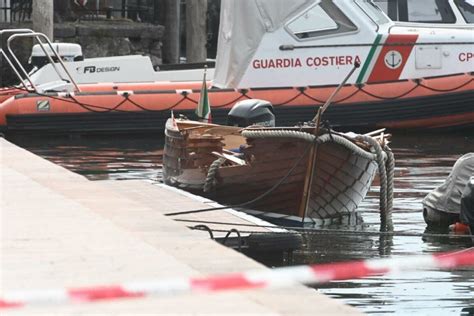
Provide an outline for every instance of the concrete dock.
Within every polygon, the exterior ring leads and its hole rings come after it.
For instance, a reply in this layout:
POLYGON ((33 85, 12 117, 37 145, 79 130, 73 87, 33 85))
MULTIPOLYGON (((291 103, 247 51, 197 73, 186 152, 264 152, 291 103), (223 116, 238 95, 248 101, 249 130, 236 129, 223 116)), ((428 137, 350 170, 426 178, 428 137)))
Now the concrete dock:
MULTIPOLYGON (((0 277, 1 293, 10 290, 24 290, 114 284, 132 281, 176 277, 196 276, 267 268, 251 259, 210 239, 206 234, 188 229, 185 223, 176 222, 156 209, 174 211, 205 208, 207 204, 163 187, 152 188, 155 193, 160 190, 164 202, 157 205, 123 189, 115 190, 113 184, 89 180, 41 158, 0 138, 0 192, 1 230, 0 277)), ((258 290, 200 295, 184 295, 160 298, 153 297, 82 304, 39 306, 0 311, 0 315, 138 315, 151 314, 210 315, 355 315, 361 313, 354 309, 304 286, 295 286, 287 289, 271 290, 258 290)), ((130 192, 143 185, 133 184, 130 192)))
MULTIPOLYGON (((222 207, 222 205, 202 197, 162 184, 154 184, 146 180, 130 180, 124 181, 107 180, 99 182, 115 192, 123 195, 164 215, 168 213, 183 212, 183 214, 170 217, 174 220, 183 221, 183 225, 190 227, 201 224, 205 224, 212 231, 215 238, 223 238, 231 228, 236 228, 246 231, 250 231, 259 233, 284 232, 289 232, 277 226, 242 212, 231 209, 224 209, 186 214, 186 211, 199 209, 218 208, 222 207), (224 225, 218 223, 230 223, 230 225, 224 225), (169 199, 169 196, 174 196, 174 199, 169 199)), ((246 237, 250 233, 242 232, 242 237, 246 237)), ((203 234, 209 236, 208 231, 202 231, 203 234)))

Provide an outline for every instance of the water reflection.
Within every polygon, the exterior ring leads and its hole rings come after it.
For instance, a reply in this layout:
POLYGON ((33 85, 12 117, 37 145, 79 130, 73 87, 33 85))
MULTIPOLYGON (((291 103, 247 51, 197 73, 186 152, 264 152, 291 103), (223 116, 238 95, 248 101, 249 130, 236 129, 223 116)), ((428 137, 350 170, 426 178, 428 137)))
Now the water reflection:
POLYGON ((134 135, 126 136, 117 136, 85 137, 56 136, 45 138, 18 136, 10 140, 40 156, 86 177, 91 180, 117 180, 148 179, 159 181, 161 176, 162 158, 164 140, 159 136, 134 135))
MULTIPOLYGON (((359 209, 359 215, 364 219, 362 224, 359 219, 331 226, 333 230, 353 230, 350 234, 337 233, 307 234, 305 248, 293 254, 292 264, 305 264, 400 256, 466 249, 471 246, 471 240, 446 235, 446 231, 427 230, 422 215, 421 199, 445 179, 454 163, 462 154, 474 150, 474 135, 394 135, 392 147, 396 157, 395 196, 393 218, 395 229, 408 234, 391 236, 378 234, 380 219, 378 209, 378 187, 373 187, 359 209)), ((464 268, 450 271, 439 271, 431 270, 331 283, 317 287, 320 291, 357 307, 367 313, 387 313, 429 315, 464 315, 474 309, 474 268, 464 268)), ((163 141, 161 137, 140 137, 134 136, 129 138, 69 139, 14 140, 20 145, 54 162, 94 180, 107 179, 159 179, 161 165, 163 141)), ((267 260, 258 256, 257 259, 271 266, 285 265, 289 262, 267 260)))
MULTIPOLYGON (((388 256, 395 257, 399 256, 465 249, 472 246, 471 238, 460 238, 447 235, 446 231, 427 230, 422 214, 421 199, 430 191, 441 183, 449 173, 453 164, 462 154, 474 150, 473 136, 454 136, 430 135, 425 137, 415 136, 405 136, 395 137, 392 146, 397 162, 395 178, 395 195, 393 219, 396 230, 418 236, 383 236, 377 237, 364 235, 354 236, 331 236, 327 238, 308 238, 305 250, 294 254, 294 264, 307 263, 321 263, 383 257, 388 256)), ((451 271, 424 271, 368 278, 341 282, 333 282, 318 288, 322 292, 356 306, 367 313, 388 313, 426 315, 460 315, 463 308, 474 307, 474 268, 464 268, 451 271)), ((378 192, 372 190, 358 211, 364 219, 366 231, 375 231, 379 222, 378 209, 378 192)))

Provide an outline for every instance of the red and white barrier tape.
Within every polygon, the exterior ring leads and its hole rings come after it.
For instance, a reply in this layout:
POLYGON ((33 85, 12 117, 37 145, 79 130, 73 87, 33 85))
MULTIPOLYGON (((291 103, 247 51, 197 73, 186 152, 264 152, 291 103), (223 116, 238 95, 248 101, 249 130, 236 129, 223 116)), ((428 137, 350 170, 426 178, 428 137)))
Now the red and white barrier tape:
POLYGON ((217 292, 227 290, 240 290, 262 288, 278 288, 290 286, 297 283, 310 284, 325 283, 331 281, 359 278, 374 275, 380 275, 392 272, 408 271, 433 268, 451 268, 474 265, 474 248, 459 252, 399 258, 378 259, 353 262, 317 265, 288 267, 242 273, 237 273, 195 278, 180 278, 165 280, 125 283, 120 285, 100 286, 76 288, 4 292, 0 298, 0 309, 15 308, 36 304, 53 304, 87 302, 125 298, 172 295, 195 292, 203 293, 208 292, 217 292))

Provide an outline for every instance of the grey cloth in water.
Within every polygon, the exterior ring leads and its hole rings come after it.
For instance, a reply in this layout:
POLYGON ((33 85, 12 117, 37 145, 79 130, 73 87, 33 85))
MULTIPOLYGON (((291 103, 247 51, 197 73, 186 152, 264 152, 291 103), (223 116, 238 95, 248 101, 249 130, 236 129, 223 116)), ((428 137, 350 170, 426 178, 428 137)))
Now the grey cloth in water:
POLYGON ((445 182, 427 195, 423 200, 423 204, 437 210, 447 213, 460 213, 461 196, 471 176, 474 176, 474 153, 468 153, 459 158, 453 167, 451 172, 445 182))
POLYGON ((461 203, 461 208, 460 219, 462 223, 467 224, 471 226, 471 233, 474 233, 472 227, 474 227, 474 176, 472 176, 466 185, 464 190, 462 194, 461 203))

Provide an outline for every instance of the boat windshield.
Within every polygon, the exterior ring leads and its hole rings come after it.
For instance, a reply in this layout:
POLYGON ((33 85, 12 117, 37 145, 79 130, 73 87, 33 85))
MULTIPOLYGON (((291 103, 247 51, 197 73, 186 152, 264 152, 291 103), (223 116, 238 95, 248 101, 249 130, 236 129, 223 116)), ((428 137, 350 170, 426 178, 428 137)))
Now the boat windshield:
POLYGON ((356 31, 357 29, 356 25, 331 1, 327 0, 322 0, 320 3, 311 7, 306 11, 289 22, 286 27, 288 31, 298 38, 301 39, 306 39, 320 36, 338 34, 347 32, 356 31))
POLYGON ((474 0, 455 0, 454 2, 463 16, 467 23, 474 23, 474 0))
POLYGON ((372 0, 354 0, 371 19, 378 25, 380 25, 385 24, 390 22, 389 18, 385 15, 381 9, 372 2, 372 0))
MULTIPOLYGON (((448 1, 430 0, 373 0, 376 5, 378 6, 394 21, 430 23, 455 23, 456 19, 455 15, 451 7, 451 5, 448 1)), ((460 2, 470 1, 472 0, 461 0, 460 2)))

